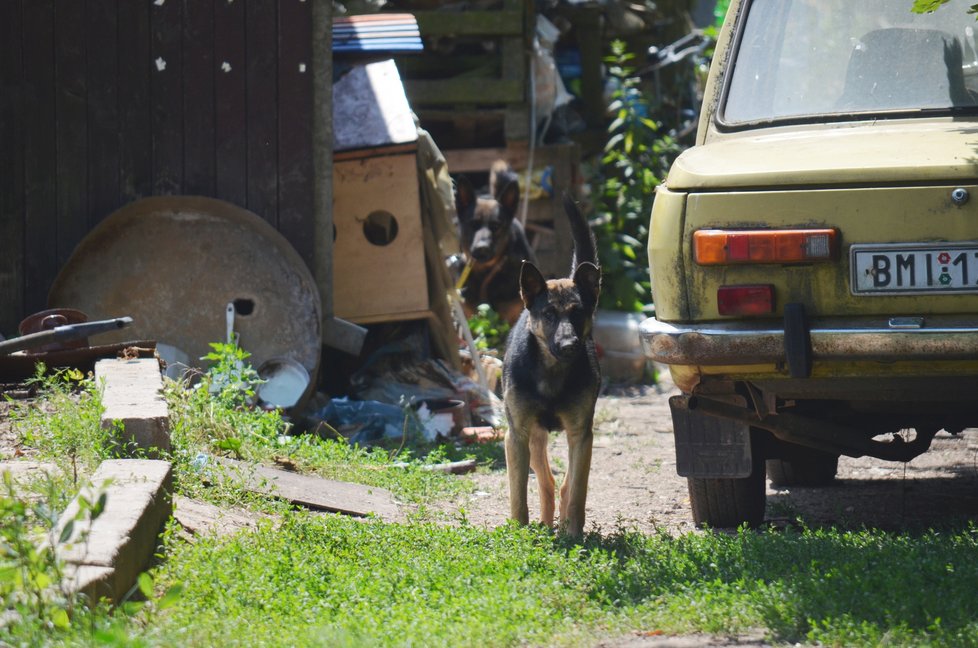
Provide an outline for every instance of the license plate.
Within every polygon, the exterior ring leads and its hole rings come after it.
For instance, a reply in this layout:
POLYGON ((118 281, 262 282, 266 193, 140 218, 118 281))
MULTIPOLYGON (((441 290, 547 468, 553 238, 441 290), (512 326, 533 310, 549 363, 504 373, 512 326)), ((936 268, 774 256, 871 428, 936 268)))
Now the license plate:
POLYGON ((954 293, 978 293, 978 243, 969 242, 949 244, 900 244, 854 245, 850 247, 851 289, 854 294, 901 294, 954 293))

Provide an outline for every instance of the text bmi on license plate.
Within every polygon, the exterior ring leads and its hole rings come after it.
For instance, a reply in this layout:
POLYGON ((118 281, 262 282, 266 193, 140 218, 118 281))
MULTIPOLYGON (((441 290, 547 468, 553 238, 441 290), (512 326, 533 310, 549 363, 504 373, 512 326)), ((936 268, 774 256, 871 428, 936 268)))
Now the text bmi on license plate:
POLYGON ((946 292, 963 293, 978 293, 978 241, 965 243, 853 245, 850 249, 851 289, 854 294, 936 293, 946 292))

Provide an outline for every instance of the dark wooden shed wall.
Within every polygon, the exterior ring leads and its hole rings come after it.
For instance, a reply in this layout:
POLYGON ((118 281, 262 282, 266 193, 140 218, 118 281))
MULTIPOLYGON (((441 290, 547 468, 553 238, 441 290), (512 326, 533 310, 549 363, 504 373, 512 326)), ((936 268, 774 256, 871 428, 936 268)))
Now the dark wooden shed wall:
POLYGON ((22 316, 44 308, 49 287, 78 242, 103 218, 126 203, 151 195, 190 194, 212 196, 249 208, 279 229, 313 268, 312 37, 311 4, 305 0, 2 0, 0 8, 0 333, 13 335, 22 316))

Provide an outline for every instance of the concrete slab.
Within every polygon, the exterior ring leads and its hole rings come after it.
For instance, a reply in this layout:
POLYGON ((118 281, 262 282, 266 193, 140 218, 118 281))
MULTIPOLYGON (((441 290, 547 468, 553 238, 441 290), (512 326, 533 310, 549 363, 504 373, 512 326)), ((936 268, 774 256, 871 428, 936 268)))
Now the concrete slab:
POLYGON ((49 476, 58 474, 59 469, 56 464, 49 462, 40 462, 28 460, 6 460, 0 462, 0 475, 6 472, 10 473, 15 483, 29 483, 34 480, 47 478, 49 476))
POLYGON ((126 440, 135 444, 138 448, 148 451, 151 456, 156 449, 167 450, 171 448, 167 404, 162 395, 162 375, 159 360, 153 359, 110 359, 98 361, 95 366, 95 377, 100 384, 104 379, 104 390, 102 401, 105 410, 102 416, 102 427, 112 427, 121 422, 126 440))
POLYGON ((118 602, 132 586, 155 552, 158 533, 172 514, 172 468, 169 462, 154 460, 123 459, 103 461, 91 479, 91 483, 70 504, 59 520, 56 535, 60 536, 62 529, 79 514, 81 496, 94 503, 103 491, 106 495, 105 509, 93 522, 83 513, 66 542, 57 546, 57 554, 67 564, 66 577, 71 585, 95 599, 103 597, 118 602))

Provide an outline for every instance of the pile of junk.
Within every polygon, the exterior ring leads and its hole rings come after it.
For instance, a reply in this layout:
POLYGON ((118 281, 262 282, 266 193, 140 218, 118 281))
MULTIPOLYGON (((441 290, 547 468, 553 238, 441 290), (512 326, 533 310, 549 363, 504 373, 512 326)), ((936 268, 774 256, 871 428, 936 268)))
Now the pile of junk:
MULTIPOLYGON (((329 272, 315 278, 307 263, 281 233, 255 213, 226 201, 200 196, 154 196, 129 203, 106 217, 82 239, 56 277, 48 294, 48 309, 23 319, 17 336, 0 342, 0 392, 33 376, 39 362, 52 369, 71 367, 90 372, 97 360, 106 357, 159 357, 168 377, 192 382, 207 369, 215 343, 232 343, 245 351, 261 382, 256 389, 257 407, 280 409, 298 431, 327 431, 362 445, 408 436, 431 441, 463 437, 463 430, 484 437, 502 425, 502 411, 496 391, 501 362, 476 351, 444 258, 458 249, 454 232, 452 184, 443 157, 425 133, 416 131, 406 183, 417 187, 417 203, 410 214, 403 213, 404 195, 385 212, 394 220, 391 245, 362 244, 355 237, 376 238, 378 226, 369 216, 386 210, 371 207, 368 197, 348 202, 370 214, 346 213, 340 199, 350 178, 337 163, 333 263, 329 272), (383 292, 393 287, 403 294, 384 299, 383 292), (418 264, 418 272, 396 271, 412 263, 418 264), (414 281, 415 288, 398 287, 398 281, 414 281)), ((391 156, 350 160, 351 167, 366 168, 371 177, 391 156)))
POLYGON ((32 377, 39 362, 52 369, 70 367, 90 372, 97 359, 109 357, 158 357, 168 377, 192 384, 208 367, 206 356, 214 350, 213 342, 235 344, 250 354, 248 359, 258 376, 255 407, 281 409, 296 430, 341 435, 352 443, 371 444, 408 435, 431 441, 460 437, 464 428, 500 426, 500 405, 485 371, 498 372, 498 360, 480 358, 480 371, 475 371, 458 328, 446 333, 435 318, 361 327, 334 317, 325 327, 321 294, 306 264, 279 233, 252 212, 222 201, 197 197, 170 196, 142 199, 111 214, 84 238, 55 280, 47 299, 52 307, 23 319, 16 337, 0 341, 0 385, 8 390, 32 377), (343 350, 327 347, 328 328, 346 328, 336 343, 343 350), (433 349, 444 348, 454 336, 456 356, 442 357, 433 349), (344 393, 326 392, 326 386, 342 384, 344 393))
MULTIPOLYGON (((90 372, 96 360, 107 357, 159 357, 168 377, 191 383, 209 367, 206 358, 215 343, 233 343, 250 354, 248 359, 261 380, 256 389, 256 407, 281 409, 296 431, 330 431, 360 445, 411 435, 430 441, 460 437, 465 428, 499 427, 501 408, 493 389, 499 366, 493 358, 480 358, 477 371, 458 327, 444 328, 434 311, 452 309, 444 283, 429 279, 432 301, 444 302, 423 318, 359 326, 324 313, 324 300, 309 268, 283 236, 257 215, 227 202, 203 197, 169 196, 141 199, 110 214, 83 239, 56 278, 47 298, 50 309, 30 315, 20 323, 19 336, 0 340, 0 385, 8 388, 33 376, 39 362, 50 368, 71 367, 90 372), (338 340, 339 349, 329 347, 331 335, 338 340), (342 328, 346 335, 330 334, 330 329, 342 328)), ((429 268, 445 267, 439 251, 429 268)), ((390 270, 377 269, 379 278, 390 270)))

